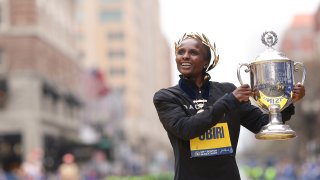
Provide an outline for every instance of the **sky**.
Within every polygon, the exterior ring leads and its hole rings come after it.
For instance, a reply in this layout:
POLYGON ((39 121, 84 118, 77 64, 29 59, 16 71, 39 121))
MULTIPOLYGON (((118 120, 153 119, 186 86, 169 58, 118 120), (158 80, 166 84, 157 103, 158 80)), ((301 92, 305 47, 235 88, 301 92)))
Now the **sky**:
MULTIPOLYGON (((217 48, 220 59, 219 63, 214 69, 210 71, 211 80, 221 82, 231 82, 238 86, 240 85, 237 76, 237 69, 240 63, 249 63, 267 48, 261 42, 261 36, 264 31, 274 31, 278 36, 279 42, 281 42, 281 36, 290 26, 295 15, 304 14, 314 14, 320 4, 320 0, 159 0, 160 6, 160 19, 162 31, 168 42, 172 51, 171 57, 172 65, 172 85, 176 84, 179 78, 174 59, 174 42, 178 40, 186 32, 195 32, 204 33, 209 39, 211 44, 216 43, 217 48)), ((245 141, 255 143, 254 135, 243 129, 241 133, 238 151, 244 150, 246 145, 240 143, 245 138, 249 138, 253 141, 245 141)), ((243 72, 241 75, 244 82, 249 84, 249 75, 243 72)), ((280 44, 276 44, 274 48, 278 50, 280 44)))
MULTIPOLYGON (((215 42, 220 56, 220 61, 216 68, 210 71, 212 80, 222 82, 231 82, 236 85, 240 85, 237 78, 237 69, 240 63, 248 63, 264 51, 265 47, 261 42, 261 36, 264 31, 274 31, 278 36, 281 43, 281 36, 290 25, 295 15, 300 14, 314 14, 320 4, 320 0, 159 0, 160 6, 160 19, 162 31, 167 39, 172 50, 174 49, 173 44, 186 32, 195 32, 204 33, 209 39, 211 43, 215 42)), ((176 84, 178 79, 178 74, 174 60, 174 54, 172 54, 173 70, 172 84, 176 84)), ((244 79, 248 78, 245 73, 242 75, 244 79)), ((277 49, 279 44, 274 47, 277 49)))

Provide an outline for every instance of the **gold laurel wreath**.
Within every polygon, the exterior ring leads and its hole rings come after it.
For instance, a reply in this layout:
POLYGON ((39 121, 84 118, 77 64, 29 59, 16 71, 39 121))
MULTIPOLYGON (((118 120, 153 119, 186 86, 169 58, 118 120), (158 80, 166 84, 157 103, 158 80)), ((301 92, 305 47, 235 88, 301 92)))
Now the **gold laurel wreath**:
MULTIPOLYGON (((175 52, 177 53, 179 47, 180 47, 183 40, 191 38, 194 39, 201 41, 201 43, 209 47, 213 53, 214 57, 212 64, 206 69, 206 72, 210 71, 212 69, 216 66, 219 61, 219 55, 217 54, 216 45, 214 42, 213 46, 212 46, 208 38, 203 34, 196 33, 190 32, 192 33, 185 33, 178 41, 174 43, 175 47, 175 52)), ((210 60, 211 62, 211 59, 210 60)))

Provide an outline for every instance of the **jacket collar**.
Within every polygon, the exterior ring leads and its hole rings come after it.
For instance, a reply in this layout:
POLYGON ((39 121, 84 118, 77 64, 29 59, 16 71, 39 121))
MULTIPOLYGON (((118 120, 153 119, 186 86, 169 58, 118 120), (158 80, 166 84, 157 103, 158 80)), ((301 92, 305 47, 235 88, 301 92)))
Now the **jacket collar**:
POLYGON ((182 75, 178 75, 180 76, 179 85, 179 87, 192 99, 194 100, 199 99, 208 99, 209 95, 210 85, 210 75, 209 78, 205 80, 201 88, 199 89, 196 85, 194 81, 183 77, 182 75))

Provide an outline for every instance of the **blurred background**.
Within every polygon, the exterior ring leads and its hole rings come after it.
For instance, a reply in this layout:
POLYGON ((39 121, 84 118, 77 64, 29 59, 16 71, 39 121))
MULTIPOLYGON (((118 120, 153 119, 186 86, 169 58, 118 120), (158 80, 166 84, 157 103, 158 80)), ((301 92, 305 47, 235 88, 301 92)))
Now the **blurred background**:
MULTIPOLYGON (((167 135, 160 122, 152 102, 153 95, 157 90, 177 84, 178 74, 175 68, 173 42, 177 40, 186 32, 203 32, 212 42, 216 42, 220 57, 219 65, 210 72, 213 81, 227 81, 239 85, 236 74, 239 63, 249 63, 265 49, 259 40, 264 31, 274 30, 278 35, 279 41, 275 48, 294 61, 303 62, 307 70, 306 95, 304 99, 296 104, 296 113, 288 124, 299 134, 297 138, 284 141, 256 141, 253 134, 242 128, 237 157, 243 179, 320 179, 320 138, 318 128, 320 124, 319 114, 320 108, 319 86, 320 68, 320 1, 263 0, 265 1, 244 0, 240 2, 233 0, 217 1, 199 0, 32 0, 0 0, 0 179, 56 179, 62 176, 76 174, 72 179, 121 179, 121 177, 135 177, 139 179, 172 179, 174 160, 172 151, 167 135)), ((302 77, 297 75, 296 82, 302 77)))

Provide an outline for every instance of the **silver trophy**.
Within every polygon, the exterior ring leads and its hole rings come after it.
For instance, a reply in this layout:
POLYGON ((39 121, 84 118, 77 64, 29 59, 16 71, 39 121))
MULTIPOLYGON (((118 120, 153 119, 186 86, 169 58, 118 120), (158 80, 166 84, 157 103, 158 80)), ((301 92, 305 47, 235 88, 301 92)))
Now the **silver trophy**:
POLYGON ((264 112, 269 114, 269 122, 267 125, 263 126, 259 133, 254 136, 258 139, 273 140, 283 140, 296 137, 296 133, 287 125, 283 124, 282 117, 280 112, 292 103, 293 90, 295 82, 294 76, 294 72, 303 71, 299 74, 302 75, 301 83, 304 83, 306 72, 303 64, 299 62, 295 62, 287 58, 283 53, 277 51, 272 47, 278 42, 277 35, 272 31, 268 31, 263 33, 261 37, 262 43, 268 47, 264 52, 257 57, 254 61, 249 64, 240 64, 237 71, 238 80, 242 86, 243 82, 240 73, 241 68, 244 66, 246 67, 245 71, 246 73, 250 72, 250 84, 254 94, 250 99, 252 103, 256 105, 264 112))

